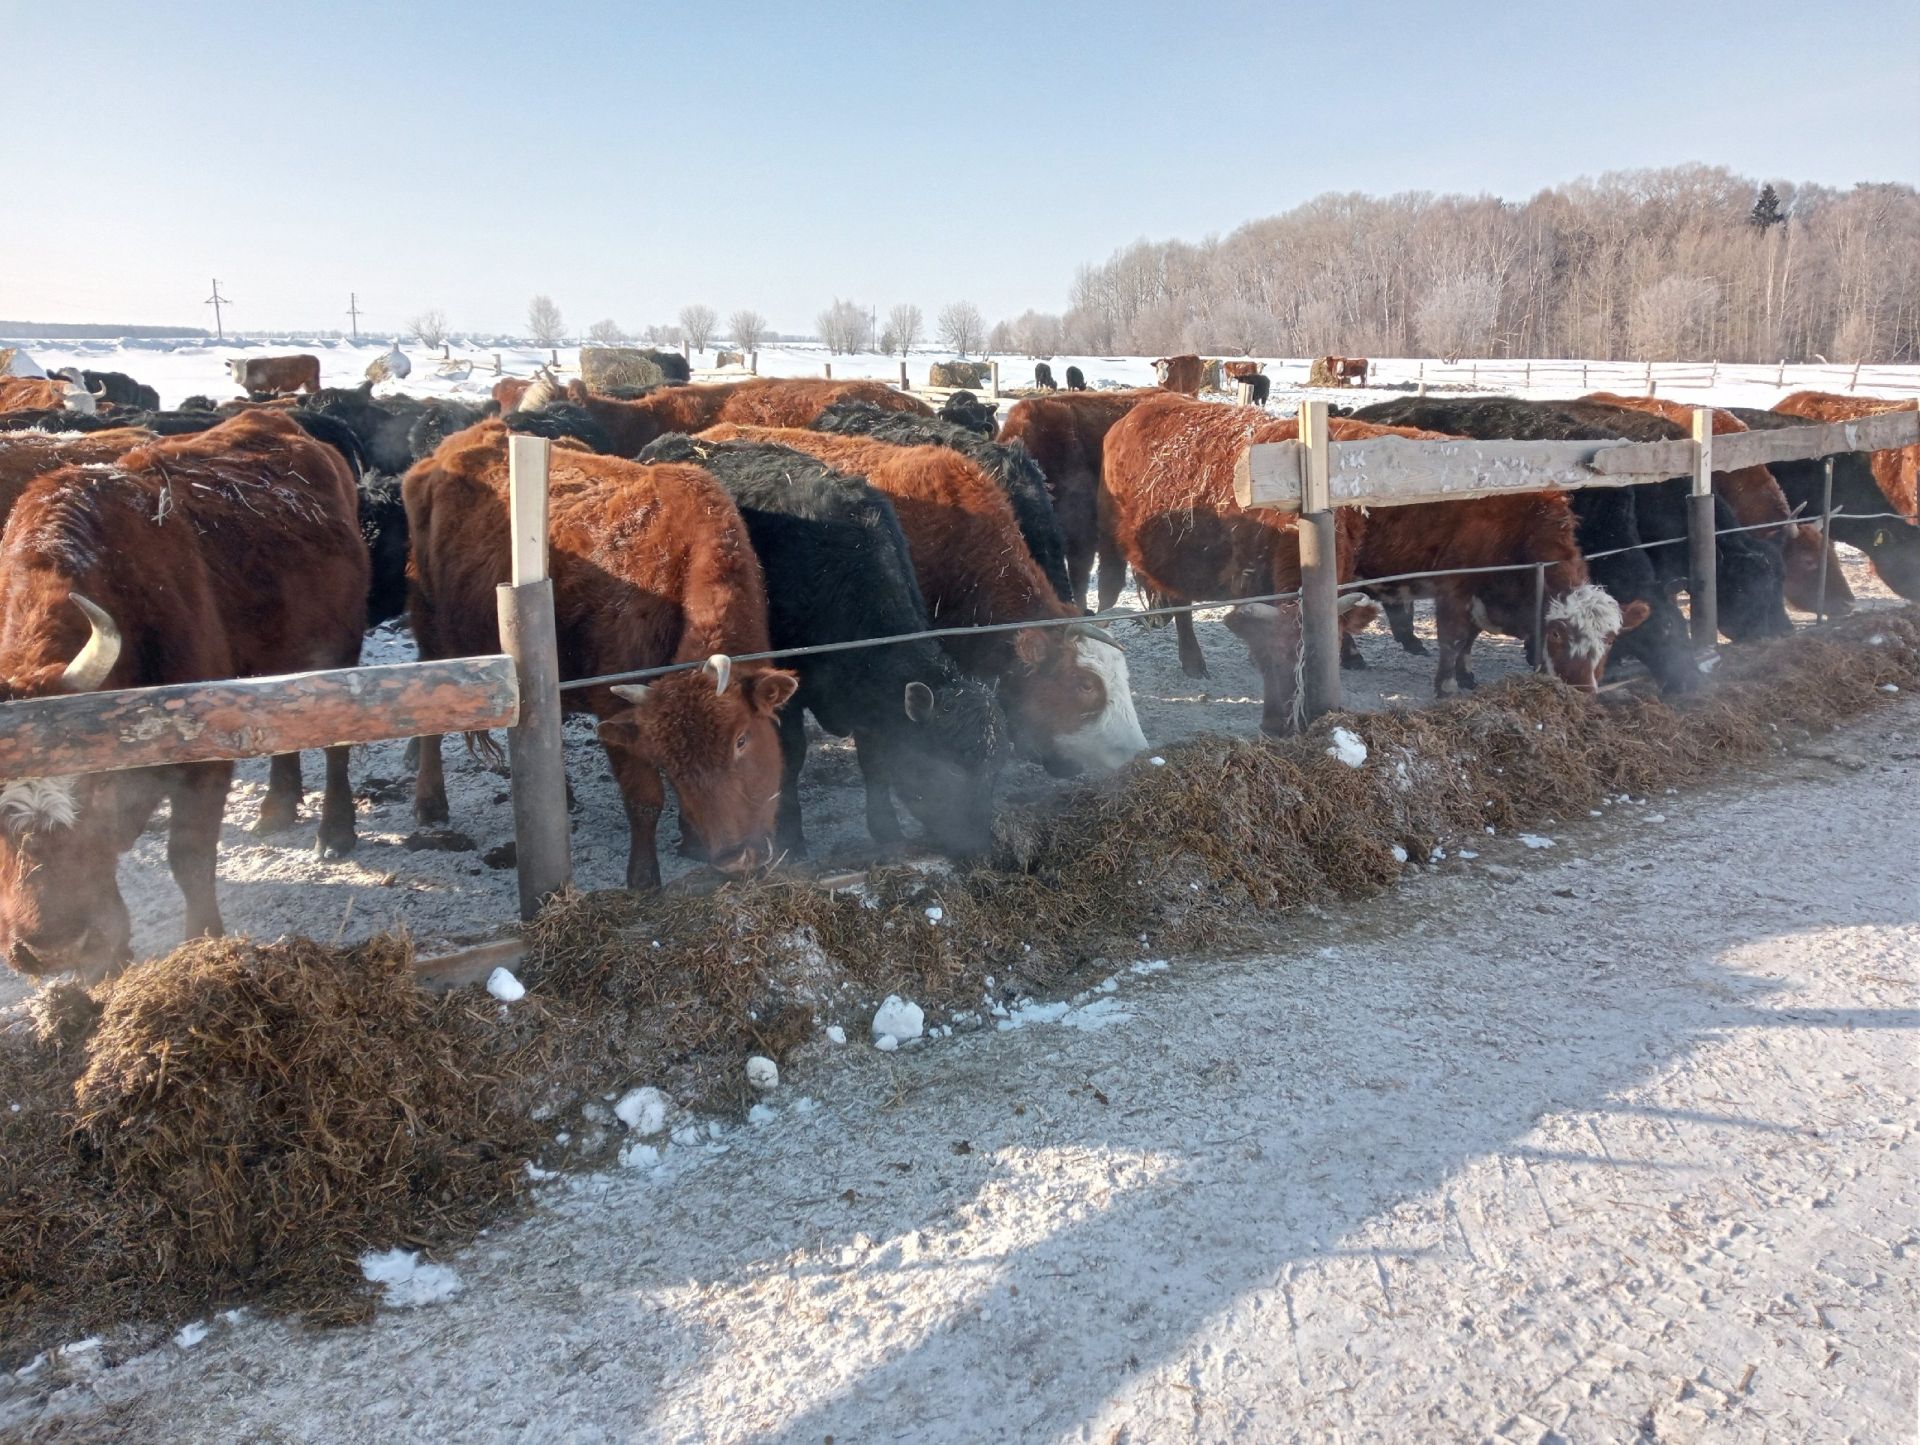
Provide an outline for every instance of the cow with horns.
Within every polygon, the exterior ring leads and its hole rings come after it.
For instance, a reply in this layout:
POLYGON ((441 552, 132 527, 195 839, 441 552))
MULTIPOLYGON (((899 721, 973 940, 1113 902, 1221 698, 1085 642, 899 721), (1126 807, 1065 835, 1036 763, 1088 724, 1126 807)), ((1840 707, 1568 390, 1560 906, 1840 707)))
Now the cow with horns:
MULTIPOLYGON (((55 469, 29 483, 9 514, 0 543, 0 700, 275 674, 356 664, 363 627, 368 562, 357 531, 353 478, 340 456, 280 415, 248 413, 203 433, 151 441, 106 464, 55 469)), ((161 801, 169 803, 168 862, 185 898, 187 935, 217 935, 224 931, 215 893, 216 850, 232 769, 225 761, 68 777, 17 779, 0 786, 0 944, 13 966, 25 972, 70 968, 96 974, 126 958, 132 925, 114 878, 117 855, 130 848, 161 801)), ((328 749, 326 795, 318 834, 323 854, 343 856, 356 842, 346 747, 328 749)))

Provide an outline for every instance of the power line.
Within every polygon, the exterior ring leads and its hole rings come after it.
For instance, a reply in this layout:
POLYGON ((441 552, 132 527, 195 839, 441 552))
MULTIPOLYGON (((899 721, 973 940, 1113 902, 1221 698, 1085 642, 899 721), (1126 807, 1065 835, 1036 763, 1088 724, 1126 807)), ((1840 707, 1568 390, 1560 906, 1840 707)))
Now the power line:
POLYGON ((350 300, 349 313, 353 339, 357 341, 358 337, 357 326, 357 320, 359 313, 357 306, 357 293, 350 293, 350 300))
POLYGON ((232 305, 232 298, 222 297, 219 291, 219 282, 215 277, 212 282, 212 295, 203 304, 211 305, 215 309, 216 325, 216 338, 224 340, 224 336, 221 309, 223 305, 232 305))

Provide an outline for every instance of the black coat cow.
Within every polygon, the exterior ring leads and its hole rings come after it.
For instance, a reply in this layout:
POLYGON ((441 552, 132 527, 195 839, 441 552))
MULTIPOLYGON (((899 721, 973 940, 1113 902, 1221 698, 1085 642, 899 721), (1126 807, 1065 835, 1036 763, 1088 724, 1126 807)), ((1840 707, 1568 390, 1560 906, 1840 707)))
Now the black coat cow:
POLYGON ((1049 391, 1058 389, 1053 373, 1049 364, 1045 362, 1037 362, 1035 368, 1034 383, 1037 388, 1049 391))
POLYGON ((938 415, 948 422, 988 438, 994 437, 999 429, 997 407, 989 402, 982 402, 970 391, 960 390, 950 395, 940 409, 938 415))
POLYGON ((1065 377, 1067 391, 1083 391, 1088 389, 1084 374, 1079 367, 1069 365, 1066 370, 1065 377))
POLYGON ((832 404, 815 421, 812 429, 835 434, 864 436, 902 446, 939 445, 958 452, 981 467, 1005 492, 1028 548, 1060 600, 1072 600, 1063 537, 1044 474, 1023 443, 1002 443, 940 418, 885 410, 855 400, 832 404))
MULTIPOLYGON (((806 851, 797 789, 806 747, 802 706, 830 733, 853 737, 865 787, 868 828, 875 841, 891 848, 902 839, 893 799, 898 798, 944 850, 976 854, 990 843, 994 781, 1010 750, 1009 732, 990 687, 963 674, 936 640, 922 640, 794 658, 800 689, 780 719, 783 773, 775 841, 790 854, 806 851)), ((706 442, 672 434, 647 446, 639 461, 696 463, 717 478, 735 501, 765 573, 772 646, 777 649, 925 631, 932 625, 893 506, 880 491, 791 449, 745 442, 706 442)))

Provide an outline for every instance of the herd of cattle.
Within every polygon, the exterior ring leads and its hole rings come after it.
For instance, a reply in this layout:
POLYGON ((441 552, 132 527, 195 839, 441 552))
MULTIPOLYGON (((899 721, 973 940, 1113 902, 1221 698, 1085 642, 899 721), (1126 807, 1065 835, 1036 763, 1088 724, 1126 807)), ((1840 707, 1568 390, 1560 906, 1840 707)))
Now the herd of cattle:
MULTIPOLYGON (((1226 620, 1263 676, 1267 731, 1293 727, 1298 607, 1256 599, 1299 586, 1295 518, 1234 503, 1234 465, 1249 444, 1294 437, 1295 422, 1166 390, 1056 391, 1019 400, 1004 419, 962 392, 940 412, 877 382, 759 379, 606 393, 551 377, 504 382, 486 406, 322 388, 304 364, 243 378, 250 391, 299 389, 303 395, 157 408, 151 391, 109 375, 0 393, 0 700, 352 666, 366 627, 405 613, 425 660, 498 651, 495 588, 508 579, 508 438, 518 431, 551 437, 550 539, 561 669, 566 680, 695 663, 645 684, 584 686, 564 696, 594 718, 630 824, 629 887, 657 885, 656 826, 670 783, 681 805, 682 848, 727 871, 806 849, 797 787, 807 748, 803 716, 854 742, 874 840, 897 844, 903 805, 945 850, 976 853, 989 841, 996 774, 1016 754, 1063 774, 1115 770, 1145 748, 1122 645, 1083 610, 1096 559, 1104 611, 1129 572, 1157 600, 1235 603, 1226 620), (788 666, 730 660, 757 653, 936 630, 957 634, 795 657, 788 666)), ((1563 681, 1593 691, 1610 656, 1636 658, 1669 693, 1700 681, 1676 595, 1687 589, 1687 481, 1340 512, 1338 578, 1383 605, 1400 644, 1422 653, 1409 619, 1416 594, 1436 602, 1439 692, 1473 686, 1469 652, 1481 630, 1526 637, 1563 681), (1536 640, 1531 572, 1466 573, 1368 588, 1369 577, 1544 563, 1547 624, 1536 640)), ((104 968, 126 955, 131 932, 114 865, 165 799, 170 867, 186 899, 189 934, 220 932, 214 857, 232 768, 212 763, 0 785, 0 947, 16 969, 104 968)), ((1789 631, 1786 604, 1813 605, 1825 544, 1796 514, 1819 503, 1819 464, 1792 463, 1715 477, 1722 526, 1718 557, 1722 629, 1735 642, 1789 631)), ((1667 438, 1686 434, 1663 402, 1598 395, 1577 401, 1405 398, 1334 419, 1333 436, 1667 438)), ((1914 512, 1914 457, 1888 453, 1837 459, 1834 536, 1862 550, 1894 592, 1920 597, 1920 527, 1874 514, 1914 512)), ((318 846, 331 857, 355 846, 347 749, 328 752, 318 846)), ((1833 418, 1874 404, 1803 392, 1771 412, 1719 413, 1726 430, 1833 418)), ((274 758, 259 827, 290 826, 302 795, 298 756, 274 758)), ((420 747, 414 811, 428 825, 449 817, 438 738, 420 747)), ((1189 673, 1206 670, 1190 617, 1180 616, 1180 656, 1189 673)), ((1847 606, 1839 567, 1825 567, 1829 612, 1847 606)), ((1373 613, 1357 604, 1344 617, 1354 631, 1373 613)))

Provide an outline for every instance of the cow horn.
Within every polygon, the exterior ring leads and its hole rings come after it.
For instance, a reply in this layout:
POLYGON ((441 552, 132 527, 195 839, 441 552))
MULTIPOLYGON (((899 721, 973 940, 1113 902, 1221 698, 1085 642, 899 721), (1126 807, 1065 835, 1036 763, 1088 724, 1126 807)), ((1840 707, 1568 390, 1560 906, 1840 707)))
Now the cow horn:
POLYGON ((629 703, 637 706, 645 703, 650 698, 650 689, 645 684, 614 685, 609 689, 615 696, 629 703))
POLYGON ((88 641, 62 672, 60 688, 68 692, 84 692, 98 689, 105 681, 117 661, 122 645, 121 633, 111 617, 102 609, 80 594, 71 592, 70 600, 87 618, 92 632, 88 641))
POLYGON ((1355 591, 1341 594, 1338 599, 1336 608, 1337 614, 1344 614, 1359 606, 1367 604, 1367 599, 1364 593, 1355 591))
POLYGON ((1065 630, 1069 636, 1086 638, 1104 643, 1124 652, 1122 645, 1105 629, 1094 623, 1082 621, 1069 624, 1065 630))
POLYGON ((712 674, 716 683, 716 693, 725 693, 730 681, 732 666, 732 659, 726 654, 717 653, 710 656, 705 665, 705 670, 712 674))

